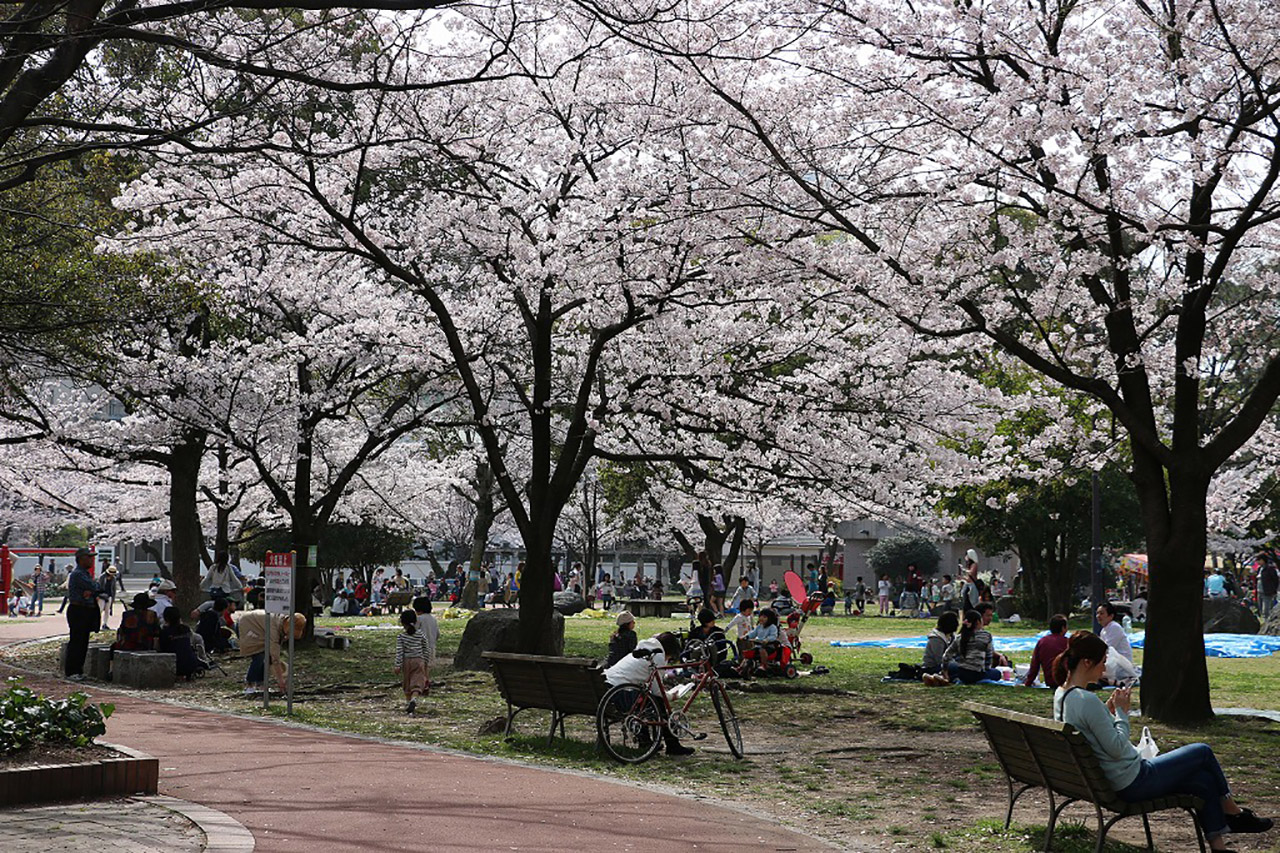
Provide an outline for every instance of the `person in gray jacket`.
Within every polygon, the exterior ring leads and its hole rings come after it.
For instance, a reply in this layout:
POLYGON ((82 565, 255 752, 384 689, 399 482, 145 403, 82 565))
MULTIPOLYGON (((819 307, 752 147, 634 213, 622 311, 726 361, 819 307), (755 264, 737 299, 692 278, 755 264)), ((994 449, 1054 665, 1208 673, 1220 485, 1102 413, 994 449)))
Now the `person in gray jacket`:
POLYGON ((954 636, 959 627, 959 617, 955 611, 947 611, 938 617, 935 628, 928 635, 922 663, 922 671, 926 674, 937 674, 942 672, 945 652, 954 640, 954 636))

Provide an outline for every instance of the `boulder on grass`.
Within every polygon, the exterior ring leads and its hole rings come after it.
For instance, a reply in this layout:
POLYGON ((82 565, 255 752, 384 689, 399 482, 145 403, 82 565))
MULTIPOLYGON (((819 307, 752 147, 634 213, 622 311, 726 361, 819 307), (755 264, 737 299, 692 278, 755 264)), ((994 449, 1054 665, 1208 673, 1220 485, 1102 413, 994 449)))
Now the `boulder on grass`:
POLYGON ((553 606, 556 611, 565 616, 574 615, 586 609, 586 604, 584 598, 576 592, 570 591, 562 591, 553 593, 553 606))
MULTIPOLYGON (((468 620, 453 665, 455 670, 488 670, 488 664, 482 659, 482 652, 489 651, 513 653, 521 651, 518 646, 519 610, 483 610, 468 620)), ((542 653, 552 655, 562 655, 564 646, 564 618, 559 612, 552 612, 551 635, 542 653)))
POLYGON ((1007 620, 1017 612, 1017 601, 1015 597, 1011 595, 1006 595, 999 598, 995 603, 995 610, 997 618, 1001 620, 1007 620))
POLYGON ((1272 636, 1280 636, 1280 607, 1273 610, 1266 622, 1262 624, 1261 628, 1259 633, 1272 636))
POLYGON ((1205 633, 1257 634, 1261 626, 1257 617, 1248 607, 1234 599, 1223 597, 1206 598, 1203 603, 1203 629, 1205 633))

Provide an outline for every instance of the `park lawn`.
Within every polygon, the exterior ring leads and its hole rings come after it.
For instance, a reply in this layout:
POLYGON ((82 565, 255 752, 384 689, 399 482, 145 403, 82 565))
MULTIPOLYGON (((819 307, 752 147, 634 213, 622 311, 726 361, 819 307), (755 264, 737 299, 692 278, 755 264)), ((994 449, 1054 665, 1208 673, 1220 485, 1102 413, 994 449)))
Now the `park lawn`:
MULTIPOLYGON (((433 745, 577 770, 719 798, 830 840, 897 850, 985 850, 1014 853, 1037 849, 1045 820, 1043 799, 1023 797, 1009 833, 1002 829, 1006 787, 1000 770, 962 702, 974 700, 1041 715, 1049 713, 1050 691, 986 686, 942 688, 879 681, 900 662, 919 660, 915 650, 831 648, 826 642, 924 634, 932 620, 836 617, 811 619, 804 629, 806 647, 831 674, 740 685, 732 693, 741 721, 748 760, 736 763, 729 755, 708 702, 694 714, 694 727, 708 734, 693 758, 674 762, 659 756, 639 767, 618 766, 596 754, 591 720, 570 717, 566 738, 546 746, 547 714, 528 710, 516 718, 516 738, 506 743, 495 726, 506 710, 488 673, 456 672, 449 666, 466 621, 441 619, 440 662, 432 673, 433 691, 417 717, 406 717, 398 681, 391 668, 396 631, 392 617, 358 620, 320 619, 321 627, 337 627, 354 638, 350 650, 337 652, 306 645, 297 650, 295 721, 324 728, 433 745), (357 630, 357 626, 383 626, 384 630, 357 630)), ((1267 814, 1280 813, 1280 770, 1275 759, 1280 723, 1224 717, 1202 729, 1151 726, 1163 749, 1202 739, 1213 745, 1243 799, 1267 814)), ((1280 655, 1254 660, 1209 659, 1216 707, 1280 708, 1280 655)), ((229 676, 212 675, 163 693, 163 697, 207 708, 254 715, 262 714, 261 702, 241 695, 244 660, 224 661, 229 676)), ((603 657, 613 620, 566 619, 565 654, 603 657)), ((1169 851, 1190 849, 1191 837, 1187 820, 1166 815, 1152 820, 1158 846, 1169 851)), ((57 642, 9 648, 3 654, 35 669, 54 670, 57 642)), ((1141 822, 1124 820, 1113 834, 1112 853, 1128 853, 1141 839, 1141 822)), ((1056 850, 1091 850, 1090 833, 1069 823, 1056 850)), ((683 626, 682 620, 644 619, 637 627, 641 636, 683 626)), ((1277 851, 1264 838, 1232 839, 1240 850, 1277 851)), ((1035 635, 1040 625, 999 626, 997 635, 1035 635)), ((1090 816, 1077 806, 1066 813, 1068 822, 1090 816)), ((273 700, 271 714, 283 715, 283 703, 273 700)))

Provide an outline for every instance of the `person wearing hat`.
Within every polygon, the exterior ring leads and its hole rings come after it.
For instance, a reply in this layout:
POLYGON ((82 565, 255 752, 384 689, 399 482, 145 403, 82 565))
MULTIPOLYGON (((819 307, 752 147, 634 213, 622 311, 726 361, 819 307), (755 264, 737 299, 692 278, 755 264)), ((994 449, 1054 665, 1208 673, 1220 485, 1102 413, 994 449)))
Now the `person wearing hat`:
POLYGON ((152 599, 147 592, 138 592, 133 599, 131 608, 123 613, 117 631, 116 641, 112 645, 112 650, 135 651, 155 651, 160 629, 160 620, 152 610, 152 599))
POLYGON ((70 680, 78 681, 83 679, 83 668, 91 634, 99 629, 100 623, 99 597, 101 593, 99 587, 92 574, 94 555, 89 548, 79 548, 75 554, 76 563, 68 578, 67 587, 67 617, 69 633, 65 662, 65 674, 70 680))
POLYGON ((127 592, 117 568, 113 563, 106 567, 99 583, 102 595, 100 599, 101 620, 102 630, 110 630, 109 620, 113 613, 113 607, 117 592, 127 592))
POLYGON ((152 609, 158 619, 162 619, 164 611, 169 607, 173 606, 177 588, 175 583, 171 580, 166 578, 162 580, 156 588, 152 609))
MULTIPOLYGON (((237 622, 241 654, 251 655, 251 659, 246 676, 246 696, 263 691, 265 677, 264 664, 264 650, 267 646, 266 629, 267 613, 263 610, 253 610, 243 614, 237 622)), ((286 672, 282 658, 282 650, 288 634, 289 617, 280 616, 271 618, 270 657, 270 666, 280 691, 284 691, 286 687, 286 672)), ((306 614, 294 613, 292 618, 294 640, 302 639, 306 627, 306 614)))
POLYGON ((635 629, 635 618, 629 611, 625 610, 618 614, 615 620, 617 627, 610 639, 609 652, 605 665, 606 669, 610 667, 629 654, 637 647, 638 638, 635 629))

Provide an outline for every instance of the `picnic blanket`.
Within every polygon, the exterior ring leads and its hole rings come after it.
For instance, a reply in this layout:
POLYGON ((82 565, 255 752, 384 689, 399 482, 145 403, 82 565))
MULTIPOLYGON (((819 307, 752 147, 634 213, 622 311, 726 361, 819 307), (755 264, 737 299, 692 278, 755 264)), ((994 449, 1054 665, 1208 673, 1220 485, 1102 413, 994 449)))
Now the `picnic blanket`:
MULTIPOLYGON (((1280 636, 1214 633, 1204 635, 1207 657, 1238 658, 1264 657, 1280 651, 1280 636)), ((835 647, 856 648, 923 649, 928 638, 922 635, 881 640, 851 641, 831 641, 830 645, 835 647)), ((1010 637, 994 636, 995 647, 1002 652, 1032 652, 1037 641, 1049 632, 1044 632, 1036 636, 1010 637)), ((1144 647, 1145 631, 1139 631, 1130 635, 1131 644, 1136 650, 1144 647)))

